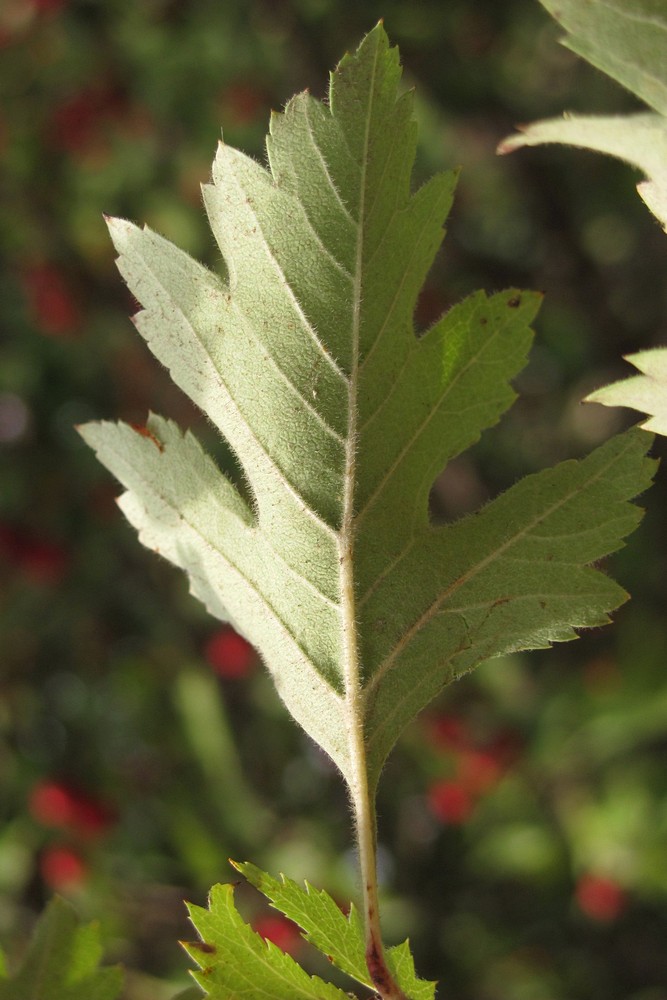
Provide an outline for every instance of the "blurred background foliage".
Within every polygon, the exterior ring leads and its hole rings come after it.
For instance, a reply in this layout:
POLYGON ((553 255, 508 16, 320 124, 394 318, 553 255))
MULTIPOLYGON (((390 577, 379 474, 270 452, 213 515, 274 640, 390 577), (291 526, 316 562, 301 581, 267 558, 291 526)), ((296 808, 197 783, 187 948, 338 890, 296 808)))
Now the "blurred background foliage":
MULTIPOLYGON (((444 167, 464 167, 448 237, 420 301, 416 323, 425 328, 444 308, 479 287, 527 286, 547 292, 531 363, 519 381, 520 399, 502 423, 437 481, 432 495, 434 517, 455 518, 534 469, 589 449, 632 420, 627 413, 578 403, 585 393, 623 372, 621 353, 665 342, 667 240, 636 195, 631 170, 590 154, 547 148, 496 160, 495 144, 518 123, 568 110, 623 111, 634 106, 626 94, 557 44, 558 31, 535 0, 366 0, 3 0, 0 10, 1 273, 0 278, 0 939, 18 956, 36 915, 53 890, 71 897, 83 918, 102 920, 109 959, 128 965, 127 1000, 163 1000, 187 984, 187 961, 175 942, 189 935, 182 899, 203 903, 210 884, 232 878, 228 855, 322 885, 343 902, 356 892, 345 791, 331 766, 287 718, 251 648, 204 615, 177 572, 141 548, 113 504, 118 488, 80 442, 73 425, 96 416, 144 423, 148 407, 190 425, 225 460, 208 427, 150 356, 126 317, 136 309, 116 272, 102 212, 143 220, 210 265, 218 258, 199 200, 222 124, 227 142, 261 158, 268 114, 305 86, 322 97, 328 70, 381 17, 402 54, 407 80, 416 85, 421 134, 417 179, 444 167)), ((667 996, 667 659, 665 477, 660 473, 641 528, 610 567, 633 595, 612 626, 555 650, 490 662, 450 689, 411 727, 388 765, 380 800, 381 865, 389 940, 410 934, 421 974, 440 979, 442 1000, 665 1000, 667 996)), ((316 968, 291 926, 266 909, 250 890, 238 889, 245 912, 259 930, 316 968)))

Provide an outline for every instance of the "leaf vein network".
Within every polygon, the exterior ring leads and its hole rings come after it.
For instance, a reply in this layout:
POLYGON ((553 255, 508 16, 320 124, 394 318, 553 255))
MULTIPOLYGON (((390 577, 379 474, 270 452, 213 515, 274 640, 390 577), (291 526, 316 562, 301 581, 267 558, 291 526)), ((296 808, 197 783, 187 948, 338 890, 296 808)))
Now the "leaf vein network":
MULTIPOLYGON (((379 495, 390 480, 406 454, 411 451, 416 441, 435 416, 441 412, 448 397, 462 377, 478 362, 479 356, 502 331, 499 327, 490 338, 482 344, 477 352, 471 355, 466 364, 459 369, 446 387, 436 404, 429 409, 426 416, 417 426, 411 437, 407 439, 402 450, 398 454, 393 463, 379 481, 361 509, 357 512, 356 519, 357 526, 362 522, 367 512, 375 503, 379 495)), ((412 350, 419 350, 423 342, 416 341, 412 350)), ((398 382, 394 381, 391 392, 395 390, 398 382)), ((473 410, 478 408, 474 405, 467 409, 473 410)), ((461 412, 459 407, 456 412, 461 412)))
MULTIPOLYGON (((333 369, 335 373, 345 384, 349 384, 349 378, 337 363, 320 338, 315 328, 304 312, 298 299, 288 279, 271 246, 266 238, 259 219, 250 201, 248 199, 248 209, 253 218, 262 237, 261 243, 291 301, 296 313, 300 317, 304 329, 315 344, 328 365, 333 369)), ((245 191, 235 172, 230 171, 239 190, 245 195, 245 191)))
MULTIPOLYGON (((298 503, 303 511, 310 517, 331 536, 337 539, 339 534, 318 513, 309 506, 278 464, 267 450, 245 418, 222 372, 201 337, 196 328, 181 306, 174 302, 174 307, 184 320, 194 338, 200 345, 215 374, 219 387, 224 390, 235 410, 240 422, 269 463, 276 471, 279 480, 286 490, 298 503)), ((150 272, 163 291, 167 291, 159 277, 152 271, 150 272)), ((219 428, 223 436, 226 437, 223 429, 219 428)), ((151 312, 145 308, 140 312, 151 312)), ((252 477, 248 479, 252 484, 252 477)))
POLYGON ((326 433, 343 446, 346 439, 334 429, 325 419, 319 411, 308 399, 280 365, 264 340, 258 335, 254 326, 236 299, 232 295, 230 305, 238 313, 244 328, 251 338, 262 348, 266 350, 266 356, 269 362, 283 382, 288 386, 295 396, 322 427, 326 433))
MULTIPOLYGON (((561 497, 558 501, 535 516, 531 522, 512 534, 500 545, 450 584, 430 605, 397 642, 392 650, 378 666, 368 684, 369 689, 377 685, 383 676, 391 669, 396 659, 417 633, 439 610, 442 604, 458 589, 479 574, 487 565, 504 556, 505 552, 528 534, 537 524, 546 519, 573 499, 584 488, 582 484, 561 497)), ((588 487, 600 478, 619 459, 615 456, 584 484, 588 487)))
MULTIPOLYGON (((360 223, 354 217, 344 200, 331 174, 327 160, 318 143, 314 133, 310 116, 310 109, 309 104, 306 100, 305 120, 306 120, 308 134, 321 162, 326 178, 335 198, 343 212, 353 227, 357 231, 360 223)), ((351 163, 357 166, 350 156, 351 163)), ((349 144, 347 147, 349 152, 349 144)))

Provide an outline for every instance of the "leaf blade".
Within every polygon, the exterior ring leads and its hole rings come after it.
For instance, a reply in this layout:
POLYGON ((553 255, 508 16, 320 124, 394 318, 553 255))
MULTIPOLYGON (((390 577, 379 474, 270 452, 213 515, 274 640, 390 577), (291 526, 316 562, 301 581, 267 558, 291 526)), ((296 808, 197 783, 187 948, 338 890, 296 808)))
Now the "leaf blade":
POLYGON ((626 162, 642 171, 646 178, 637 185, 638 192, 648 207, 666 229, 667 226, 667 119, 656 113, 641 113, 611 117, 566 115, 562 118, 539 121, 522 128, 521 132, 507 137, 497 149, 503 155, 525 146, 536 146, 553 143, 569 145, 610 155, 626 162))
POLYGON ((635 429, 604 444, 582 460, 568 462, 524 479, 479 512, 449 526, 434 530, 404 556, 403 568, 397 563, 363 606, 364 635, 370 637, 364 659, 372 666, 367 684, 369 773, 375 781, 400 728, 446 684, 485 659, 519 649, 538 648, 576 637, 575 628, 596 626, 608 622, 607 614, 627 598, 622 588, 590 565, 617 548, 642 517, 640 509, 627 501, 648 484, 656 463, 645 458, 647 436, 635 429), (413 579, 415 566, 420 565, 424 589, 407 596, 400 579, 413 579), (447 552, 447 570, 442 574, 442 553, 447 552), (430 628, 431 642, 424 638, 430 628))
MULTIPOLYGON (((402 727, 439 689, 444 679, 485 656, 573 637, 573 628, 600 620, 625 594, 586 564, 600 556, 572 533, 570 572, 588 612, 565 600, 566 571, 560 566, 542 608, 526 616, 520 584, 530 576, 489 553, 505 552, 508 524, 518 540, 532 509, 534 482, 494 502, 475 520, 437 532, 428 521, 428 491, 438 470, 494 423, 515 398, 510 382, 524 364, 539 296, 513 290, 488 298, 480 293, 451 310, 419 339, 412 318, 421 283, 441 241, 456 175, 444 174, 412 194, 409 187, 417 139, 411 93, 399 93, 400 65, 380 25, 340 65, 332 77, 328 107, 300 94, 271 122, 268 169, 221 145, 205 196, 209 219, 226 262, 226 280, 213 275, 155 236, 124 223, 112 225, 125 278, 146 307, 136 323, 151 347, 197 404, 205 408, 237 454, 253 495, 247 506, 194 442, 157 417, 148 422, 156 441, 123 428, 83 429, 101 457, 128 488, 121 505, 146 542, 190 573, 192 591, 219 617, 229 617, 260 650, 291 713, 331 756, 353 788, 367 747, 372 747, 371 786, 402 727), (476 582, 467 606, 455 606, 469 573, 476 582), (469 525, 488 527, 489 537, 478 539, 469 525), (392 680, 401 677, 397 699, 392 680)), ((640 515, 620 517, 608 547, 615 548, 640 515)), ((570 514, 596 525, 599 513, 573 504, 570 514)), ((532 571, 549 578, 538 550, 526 557, 532 571)), ((635 460, 635 493, 646 485, 646 471, 635 460)))
POLYGON ((342 971, 371 988, 365 957, 363 927, 356 909, 353 905, 347 916, 326 892, 316 889, 307 882, 302 887, 284 875, 277 879, 248 862, 242 863, 232 862, 235 868, 285 915, 302 929, 305 939, 329 958, 342 971))
POLYGON ((8 975, 5 968, 0 974, 0 1000, 93 1000, 117 1000, 122 989, 123 977, 119 967, 99 967, 102 951, 97 924, 80 925, 72 906, 59 897, 54 897, 40 917, 22 964, 14 974, 8 975))
POLYGON ((568 33, 562 43, 617 81, 663 115, 667 115, 667 72, 664 55, 667 44, 667 12, 661 0, 594 0, 539 0, 568 33))
MULTIPOLYGON (((373 990, 366 964, 363 926, 356 908, 352 905, 347 916, 326 892, 316 889, 307 882, 302 887, 284 875, 277 879, 248 862, 243 863, 231 862, 245 878, 269 899, 273 905, 302 929, 305 939, 325 955, 337 968, 373 990)), ((387 960, 399 986, 411 1000, 433 1000, 435 993, 435 983, 420 979, 416 975, 408 941, 388 949, 387 960)))
POLYGON ((192 905, 188 906, 191 920, 201 938, 201 942, 183 943, 185 950, 199 966, 199 970, 190 973, 211 1000, 347 1000, 343 991, 315 976, 311 977, 290 957, 270 942, 266 941, 243 921, 234 904, 234 887, 228 884, 214 886, 210 892, 208 909, 192 905))
POLYGON ((641 426, 647 430, 667 437, 667 348, 656 348, 624 356, 642 373, 600 388, 586 397, 586 402, 596 402, 608 406, 617 406, 628 407, 650 415, 641 426))

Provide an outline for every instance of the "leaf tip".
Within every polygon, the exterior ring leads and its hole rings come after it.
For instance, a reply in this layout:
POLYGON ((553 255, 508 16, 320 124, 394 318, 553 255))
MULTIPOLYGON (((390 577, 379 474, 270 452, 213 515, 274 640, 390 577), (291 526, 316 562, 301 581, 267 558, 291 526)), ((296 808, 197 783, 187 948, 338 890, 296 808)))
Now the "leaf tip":
POLYGON ((526 124, 519 124, 515 126, 516 132, 503 138, 496 147, 496 154, 501 156, 506 155, 515 151, 525 143, 524 135, 528 128, 526 124))
POLYGON ((104 219, 109 230, 113 237, 114 232, 119 232, 130 225, 127 221, 115 216, 112 216, 107 214, 103 214, 104 219))

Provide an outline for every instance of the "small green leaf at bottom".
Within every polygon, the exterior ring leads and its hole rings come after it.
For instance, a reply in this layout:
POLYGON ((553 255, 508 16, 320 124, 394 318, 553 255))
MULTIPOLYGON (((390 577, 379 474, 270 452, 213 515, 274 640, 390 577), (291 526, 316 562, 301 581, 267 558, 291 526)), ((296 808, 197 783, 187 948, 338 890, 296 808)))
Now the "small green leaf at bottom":
POLYGON ((99 968, 102 952, 97 924, 80 924, 71 905, 57 896, 51 902, 37 924, 32 940, 21 966, 14 975, 8 976, 3 963, 0 963, 0 1000, 117 1000, 122 989, 122 972, 116 967, 99 968))
MULTIPOLYGON (((288 955, 254 931, 242 918, 235 906, 233 885, 215 885, 210 892, 208 909, 189 905, 190 917, 201 938, 200 942, 184 943, 185 950, 200 967, 192 976, 212 1000, 348 1000, 349 994, 315 976, 311 976, 288 955)), ((305 883, 304 888, 284 876, 277 880, 250 863, 233 863, 235 867, 287 917, 299 925, 306 940, 321 951, 335 967, 369 989, 373 988, 366 965, 363 928, 355 907, 346 916, 329 894, 305 883)), ((411 1000, 434 1000, 436 983, 417 979, 408 941, 387 951, 387 961, 398 985, 411 1000)))
POLYGON ((266 940, 245 923, 235 906, 233 884, 218 884, 211 889, 208 910, 191 904, 188 908, 191 919, 201 938, 200 942, 184 943, 185 950, 201 969, 191 974, 212 1000, 348 1000, 347 995, 341 990, 315 976, 311 976, 288 955, 271 942, 266 940))
MULTIPOLYGON (((366 962, 363 924, 353 904, 346 915, 335 901, 325 891, 316 889, 306 882, 303 887, 282 874, 278 880, 250 863, 231 863, 253 885, 269 899, 272 905, 300 927, 306 940, 324 954, 336 968, 372 989, 366 962)), ((387 950, 387 961, 402 991, 413 1000, 433 1000, 435 993, 435 983, 417 978, 408 941, 387 950)))

